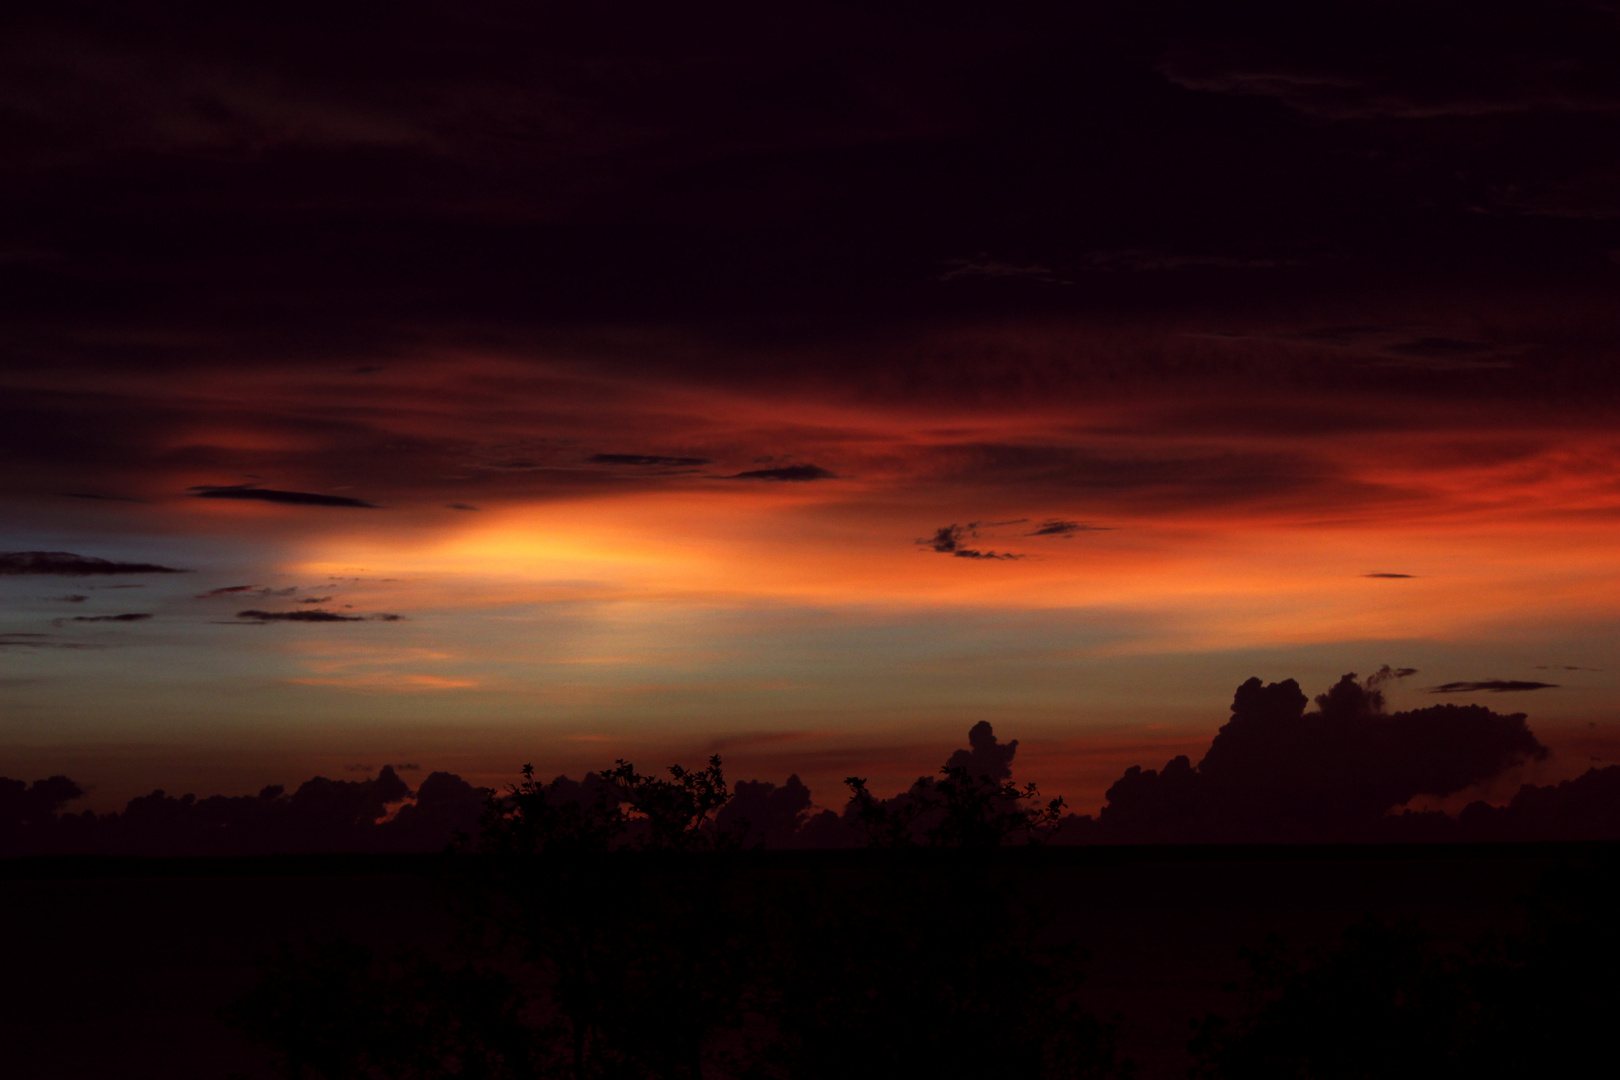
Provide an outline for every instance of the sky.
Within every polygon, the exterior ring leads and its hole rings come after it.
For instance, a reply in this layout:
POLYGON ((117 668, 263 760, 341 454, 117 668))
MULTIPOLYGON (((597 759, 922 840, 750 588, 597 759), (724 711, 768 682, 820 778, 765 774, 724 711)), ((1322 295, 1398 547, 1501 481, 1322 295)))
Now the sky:
POLYGON ((649 4, 57 5, 0 19, 0 552, 0 715, 0 775, 70 774, 106 810, 150 789, 227 793, 406 764, 499 785, 530 760, 542 774, 722 757, 732 778, 802 776, 826 806, 852 772, 889 791, 934 768, 979 719, 1021 743, 1015 773, 1089 811, 1125 766, 1202 752, 1244 678, 1296 679, 1313 695, 1349 671, 1415 668, 1385 691, 1400 709, 1456 700, 1526 713, 1553 756, 1500 780, 1548 782, 1620 757, 1614 702, 1620 598, 1620 378, 1620 9, 1608 2, 1423 3, 649 4))

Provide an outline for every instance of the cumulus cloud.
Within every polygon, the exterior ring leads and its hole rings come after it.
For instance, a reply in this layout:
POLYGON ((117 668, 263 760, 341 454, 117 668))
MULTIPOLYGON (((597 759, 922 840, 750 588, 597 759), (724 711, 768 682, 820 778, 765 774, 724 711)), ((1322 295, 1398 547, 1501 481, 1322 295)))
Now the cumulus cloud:
POLYGON ((746 846, 788 847, 797 845, 799 830, 810 814, 812 805, 811 793, 795 773, 781 787, 769 781, 737 781, 732 796, 716 815, 715 825, 722 834, 735 836, 746 846))
POLYGON ((1438 694, 1478 692, 1490 692, 1494 693, 1530 691, 1542 689, 1557 688, 1557 684, 1552 684, 1534 681, 1490 679, 1473 681, 1458 681, 1450 682, 1431 688, 1428 692, 1438 694))
POLYGON ((249 484, 223 486, 199 485, 186 489, 198 498, 264 501, 278 504, 357 508, 378 508, 376 504, 352 497, 264 488, 249 484))
POLYGON ((1548 751, 1528 729, 1524 713, 1500 714, 1481 706, 1442 705, 1389 714, 1380 685, 1414 672, 1386 667, 1366 681, 1349 674, 1315 700, 1315 710, 1294 679, 1268 685, 1253 677, 1236 689, 1229 719, 1195 767, 1187 756, 1174 757, 1162 770, 1129 769, 1109 791, 1099 822, 1106 835, 1133 840, 1326 840, 1364 837, 1377 828, 1385 813, 1419 795, 1445 796, 1464 790, 1525 761, 1545 759, 1548 751))
POLYGON ((997 782, 1009 780, 1012 774, 1011 764, 1020 743, 1016 738, 1004 744, 998 741, 989 722, 980 720, 968 732, 969 748, 955 750, 945 763, 945 768, 964 768, 972 779, 982 778, 997 782))
POLYGON ((81 576, 162 573, 182 573, 186 571, 154 564, 116 561, 64 552, 27 551, 21 552, 0 553, 0 576, 32 575, 81 576))

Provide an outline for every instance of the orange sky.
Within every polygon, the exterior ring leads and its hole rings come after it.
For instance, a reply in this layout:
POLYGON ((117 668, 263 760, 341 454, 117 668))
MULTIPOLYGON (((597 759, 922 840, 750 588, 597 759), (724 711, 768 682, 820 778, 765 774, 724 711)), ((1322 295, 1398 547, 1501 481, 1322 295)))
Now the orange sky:
MULTIPOLYGON (((195 571, 61 603, 77 583, 11 578, 11 630, 46 627, 72 650, 10 648, 13 751, 34 760, 98 745, 258 748, 276 760, 475 759, 481 776, 538 756, 575 770, 608 753, 698 754, 742 732, 741 761, 807 772, 827 797, 843 761, 862 746, 899 784, 981 717, 1025 741, 1025 769, 1094 802, 1121 753, 1198 752, 1242 677, 1299 677, 1315 691, 1346 670, 1419 667, 1397 696, 1422 704, 1425 686, 1490 677, 1556 682, 1528 707, 1570 728, 1606 715, 1620 488, 1616 442, 1597 415, 1573 423, 1527 422, 1498 400, 1395 408, 1364 389, 1335 403, 1358 422, 1307 423, 1322 390, 1215 396, 1212 387, 1095 393, 1085 385, 1013 402, 906 398, 842 387, 718 387, 582 374, 553 359, 429 354, 365 376, 218 371, 194 388, 181 416, 131 453, 138 477, 109 462, 99 483, 138 502, 34 497, 13 547, 146 558, 195 571), (233 483, 362 499, 369 509, 194 497, 189 488, 233 483), (298 611, 299 607, 395 621, 241 625, 240 610, 298 611), (810 481, 736 478, 741 472, 812 464, 830 475, 810 481), (595 463, 602 452, 704 460, 702 465, 595 463), (152 613, 140 624, 61 622, 117 609, 152 613), (934 547, 944 527, 957 548, 1012 558, 967 558, 934 547), (342 401, 364 378, 365 407, 342 401)), ((106 762, 106 797, 124 796, 133 770, 106 762)))

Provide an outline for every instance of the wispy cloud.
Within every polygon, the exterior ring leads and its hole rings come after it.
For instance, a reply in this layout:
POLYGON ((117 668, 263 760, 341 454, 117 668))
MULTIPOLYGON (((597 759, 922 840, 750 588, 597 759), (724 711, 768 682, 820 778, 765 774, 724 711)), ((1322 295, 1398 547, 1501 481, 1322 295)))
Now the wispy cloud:
POLYGON ((237 612, 237 619, 250 619, 254 622, 366 622, 364 615, 345 615, 317 608, 312 610, 292 610, 292 612, 269 612, 253 609, 237 612))
POLYGON ((224 486, 198 485, 187 489, 197 498, 263 501, 279 504, 353 508, 378 508, 376 504, 352 497, 264 488, 251 485, 232 485, 224 486))
POLYGON ((1501 693, 1508 692, 1524 692, 1558 687, 1558 685, 1535 681, 1490 679, 1474 681, 1454 681, 1431 688, 1428 692, 1438 694, 1481 692, 1501 693))
POLYGON ((938 528, 932 537, 916 541, 919 545, 928 546, 935 552, 972 560, 1015 560, 1023 557, 1018 554, 987 551, 966 547, 963 542, 978 535, 978 522, 971 522, 966 525, 952 524, 938 528))
POLYGON ((1093 525, 1077 521, 1054 519, 1047 519, 1036 529, 1024 535, 1029 536, 1069 536, 1079 532, 1098 531, 1110 531, 1110 527, 1093 525))
POLYGON ((833 479, 837 479, 837 475, 828 470, 815 465, 798 465, 746 471, 730 475, 726 479, 799 482, 833 479))
POLYGON ((186 571, 150 563, 122 562, 64 552, 30 551, 22 552, 0 553, 0 575, 30 575, 95 576, 125 574, 170 573, 182 573, 186 571))

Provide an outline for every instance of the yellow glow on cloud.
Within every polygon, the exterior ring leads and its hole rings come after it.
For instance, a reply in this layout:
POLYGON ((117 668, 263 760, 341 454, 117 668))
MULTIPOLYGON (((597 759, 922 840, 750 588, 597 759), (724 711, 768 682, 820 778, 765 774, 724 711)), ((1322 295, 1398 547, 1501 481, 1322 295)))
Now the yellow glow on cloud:
MULTIPOLYGON (((637 605, 650 612, 685 605, 733 607, 760 604, 873 610, 948 607, 1136 612, 1156 616, 1162 631, 1130 649, 1229 649, 1251 644, 1466 635, 1506 624, 1603 615, 1620 607, 1620 587, 1610 571, 1620 551, 1610 524, 1481 514, 1427 514, 1422 524, 1380 518, 1335 524, 1140 520, 1062 540, 1033 540, 1014 531, 972 542, 979 548, 1024 552, 1020 561, 972 561, 938 554, 914 542, 941 513, 885 506, 874 493, 829 485, 648 493, 498 508, 437 536, 358 532, 322 538, 292 570, 307 577, 360 575, 367 579, 351 587, 371 605, 448 614, 566 599, 614 605, 615 635, 631 631, 637 605), (1377 571, 1414 575, 1402 580, 1369 579, 1377 571)), ((574 664, 631 662, 637 651, 620 637, 605 650, 598 640, 574 664)))

